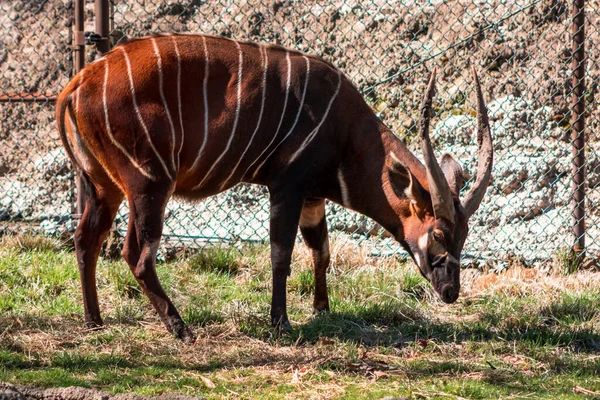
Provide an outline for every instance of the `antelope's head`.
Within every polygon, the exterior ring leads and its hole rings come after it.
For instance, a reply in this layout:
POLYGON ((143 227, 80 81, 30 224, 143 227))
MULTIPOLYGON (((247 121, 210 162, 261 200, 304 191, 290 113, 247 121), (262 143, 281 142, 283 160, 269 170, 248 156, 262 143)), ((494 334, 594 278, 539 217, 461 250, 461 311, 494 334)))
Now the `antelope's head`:
POLYGON ((492 142, 488 117, 477 74, 473 68, 476 86, 478 122, 477 140, 478 144, 478 169, 474 185, 461 201, 459 194, 465 182, 461 165, 449 154, 444 154, 439 164, 435 157, 429 135, 429 127, 432 100, 435 90, 435 69, 432 74, 422 104, 419 130, 428 186, 427 188, 420 184, 411 171, 393 152, 389 154, 387 164, 390 185, 398 198, 404 200, 398 212, 403 216, 403 228, 396 233, 396 238, 411 255, 423 276, 431 282, 436 292, 445 303, 452 303, 457 300, 460 288, 460 255, 468 233, 468 219, 478 209, 490 181, 493 157, 492 142))

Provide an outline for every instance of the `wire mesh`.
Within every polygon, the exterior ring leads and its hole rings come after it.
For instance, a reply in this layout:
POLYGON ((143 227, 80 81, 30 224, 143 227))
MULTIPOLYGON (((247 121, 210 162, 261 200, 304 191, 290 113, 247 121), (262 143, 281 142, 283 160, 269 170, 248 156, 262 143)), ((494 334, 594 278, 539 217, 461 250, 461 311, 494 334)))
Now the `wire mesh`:
MULTIPOLYGON (((418 107, 428 74, 435 65, 440 70, 432 133, 436 153, 452 152, 470 173, 469 190, 476 167, 475 118, 473 84, 469 66, 475 65, 479 71, 490 114, 496 150, 492 183, 481 207, 470 221, 471 230, 464 252, 467 257, 496 261, 515 254, 528 260, 546 260, 574 243, 572 204, 571 80, 571 3, 555 0, 458 0, 449 2, 396 0, 287 1, 205 1, 111 0, 111 41, 114 46, 122 40, 162 32, 208 33, 236 39, 278 44, 316 54, 337 65, 355 84, 378 115, 416 154, 421 154, 415 142, 418 107)), ((167 208, 164 236, 170 246, 263 241, 268 238, 268 192, 262 187, 243 185, 194 205, 172 199, 167 208)), ((587 114, 586 180, 587 246, 592 253, 600 248, 599 222, 600 148, 597 137, 599 117, 595 99, 599 83, 599 0, 587 0, 587 51, 586 96, 587 114)), ((330 230, 371 247, 378 253, 396 253, 400 248, 370 220, 329 203, 328 216, 330 230)), ((54 38, 44 55, 33 67, 46 71, 67 55, 62 40, 68 38, 68 23, 72 2, 0 2, 7 16, 16 4, 41 4, 41 18, 48 17, 46 37, 54 38)), ((56 137, 50 120, 41 124, 37 115, 21 120, 40 138, 56 137)), ((49 79, 50 85, 37 84, 38 90, 65 86, 65 75, 60 68, 49 79)), ((11 80, 10 65, 0 48, 0 79, 11 80)), ((47 211, 46 218, 66 217, 70 208, 62 203, 47 211)), ((126 230, 127 214, 125 205, 118 217, 119 231, 126 230)), ((13 29, 13 19, 0 15, 0 29, 13 29)), ((33 159, 51 157, 53 146, 49 145, 33 159)), ((15 128, 3 125, 1 135, 15 134, 15 128)), ((11 144, 9 157, 22 160, 11 144)), ((12 192, 10 201, 19 202, 22 194, 12 192)), ((25 21, 16 30, 29 31, 25 21)), ((85 24, 92 30, 92 17, 85 24)), ((89 48, 90 59, 96 50, 89 48)))
POLYGON ((55 225, 70 217, 72 198, 72 175, 55 129, 53 100, 60 89, 67 84, 72 69, 71 50, 70 52, 72 13, 70 2, 56 0, 6 1, 0 3, 0 219, 0 232, 28 230, 32 225, 46 224, 55 225))

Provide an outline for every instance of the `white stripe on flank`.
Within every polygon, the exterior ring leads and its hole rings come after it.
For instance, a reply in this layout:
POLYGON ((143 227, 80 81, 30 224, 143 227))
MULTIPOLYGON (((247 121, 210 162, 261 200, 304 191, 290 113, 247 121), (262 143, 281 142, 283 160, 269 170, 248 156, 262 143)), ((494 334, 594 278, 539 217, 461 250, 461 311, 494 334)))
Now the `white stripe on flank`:
POLYGON ((271 141, 265 148, 261 153, 255 160, 247 169, 242 178, 243 179, 248 172, 261 158, 268 150, 275 140, 278 134, 282 124, 287 106, 291 81, 291 62, 289 54, 289 51, 286 50, 287 71, 287 75, 286 88, 284 102, 283 110, 281 116, 278 127, 271 141))
POLYGON ((242 81, 243 53, 239 42, 235 42, 238 49, 239 57, 239 64, 237 78, 237 101, 235 117, 231 133, 227 145, 225 149, 212 165, 207 172, 201 182, 191 190, 195 190, 202 186, 217 165, 229 150, 233 141, 234 136, 237 129, 241 107, 241 97, 242 81))
POLYGON ((86 70, 81 70, 79 74, 80 74, 80 78, 78 87, 76 91, 75 106, 75 112, 78 112, 79 110, 79 103, 81 84, 82 86, 84 75, 84 71, 86 70))
POLYGON ((342 71, 338 70, 338 81, 336 89, 329 103, 324 115, 322 119, 315 129, 308 135, 302 144, 290 158, 288 165, 292 163, 304 149, 308 146, 311 141, 316 135, 326 119, 334 101, 339 93, 341 85, 341 72, 342 71))
POLYGON ((341 195, 342 199, 342 205, 347 208, 351 208, 351 204, 350 201, 348 188, 344 177, 341 169, 340 167, 337 174, 338 182, 340 186, 341 195))
POLYGON ((203 85, 203 96, 205 116, 204 121, 204 134, 203 141, 197 156, 195 160, 189 170, 194 170, 196 166, 200 159, 204 149, 207 142, 208 134, 208 122, 209 118, 207 89, 209 73, 209 54, 207 49, 206 36, 202 36, 203 41, 205 57, 205 63, 203 85))
POLYGON ((157 64, 159 79, 159 91, 163 104, 167 117, 171 130, 171 139, 172 145, 171 164, 174 171, 176 171, 175 158, 175 129, 169 108, 165 97, 163 83, 164 83, 163 76, 162 61, 160 53, 158 46, 154 37, 152 37, 151 40, 157 60, 157 64))
POLYGON ((138 171, 143 175, 152 180, 156 180, 156 178, 148 172, 144 170, 119 142, 117 142, 112 133, 111 126, 110 126, 108 110, 107 97, 107 85, 109 74, 109 68, 108 59, 105 59, 105 73, 103 85, 103 105, 105 117, 106 130, 109 137, 111 141, 129 160, 138 171))
POLYGON ((133 79, 132 72, 131 63, 127 53, 124 48, 124 46, 118 47, 122 52, 125 58, 129 79, 130 84, 130 88, 134 109, 144 132, 151 148, 157 157, 164 169, 166 174, 171 181, 173 180, 171 175, 165 162, 154 145, 152 141, 148 130, 145 124, 137 103, 133 79))
POLYGON ((304 84, 303 91, 299 108, 294 122, 292 126, 288 132, 285 136, 279 143, 269 154, 258 167, 253 174, 253 178, 255 178, 258 172, 277 149, 293 132, 299 120, 301 114, 303 110, 307 88, 309 80, 310 72, 310 61, 305 55, 301 56, 305 59, 306 63, 306 79, 304 84))
POLYGON ((262 92, 262 98, 260 112, 258 119, 257 124, 253 133, 250 138, 248 143, 244 151, 229 176, 225 179, 220 188, 222 190, 235 173, 241 162, 244 158, 252 143, 259 129, 262 119, 264 113, 264 109, 266 96, 267 81, 268 59, 267 52, 264 47, 259 45, 259 50, 261 54, 261 58, 263 63, 262 92))
POLYGON ((179 50, 177 44, 176 40, 176 36, 171 36, 177 58, 178 67, 177 80, 178 109, 179 113, 179 119, 180 123, 181 131, 180 145, 177 154, 177 163, 179 169, 180 155, 181 151, 183 147, 184 139, 184 131, 182 109, 181 84, 181 58, 179 50))

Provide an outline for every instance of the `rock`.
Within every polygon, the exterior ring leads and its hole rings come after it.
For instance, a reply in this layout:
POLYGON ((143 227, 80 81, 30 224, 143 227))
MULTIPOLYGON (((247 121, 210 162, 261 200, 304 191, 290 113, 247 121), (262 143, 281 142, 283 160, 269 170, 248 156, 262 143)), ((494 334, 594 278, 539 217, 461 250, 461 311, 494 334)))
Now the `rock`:
POLYGON ((34 160, 33 165, 34 172, 41 174, 43 178, 54 178, 59 175, 64 175, 69 172, 70 164, 65 151, 64 148, 60 147, 45 154, 41 157, 34 160))
POLYGON ((488 114, 491 119, 502 119, 505 115, 519 111, 523 111, 528 109, 529 103, 525 99, 516 97, 512 95, 506 96, 492 101, 487 104, 488 114))
POLYGON ((511 221, 516 219, 525 220, 531 219, 546 211, 551 205, 550 195, 547 190, 530 193, 522 192, 512 193, 503 197, 498 198, 495 205, 502 216, 507 221, 511 221))
POLYGON ((432 138, 434 146, 441 147, 460 145, 474 145, 476 142, 476 138, 474 134, 476 127, 476 119, 466 115, 452 115, 440 121, 434 128, 432 138))
POLYGON ((0 383, 0 399, 5 400, 27 400, 27 397, 23 394, 13 385, 5 383, 0 383))
POLYGON ((63 387, 43 389, 39 389, 32 387, 18 385, 14 385, 0 382, 0 399, 5 400, 201 400, 201 397, 185 395, 177 393, 167 393, 156 396, 145 396, 134 394, 112 394, 95 389, 91 389, 79 387, 63 387))
POLYGON ((58 231, 60 226, 58 222, 56 221, 49 220, 45 219, 47 220, 42 221, 40 225, 41 229, 48 235, 53 235, 57 234, 58 231))
POLYGON ((409 129, 413 128, 415 126, 415 122, 411 117, 407 117, 403 119, 402 120, 402 127, 403 127, 408 130, 409 129))

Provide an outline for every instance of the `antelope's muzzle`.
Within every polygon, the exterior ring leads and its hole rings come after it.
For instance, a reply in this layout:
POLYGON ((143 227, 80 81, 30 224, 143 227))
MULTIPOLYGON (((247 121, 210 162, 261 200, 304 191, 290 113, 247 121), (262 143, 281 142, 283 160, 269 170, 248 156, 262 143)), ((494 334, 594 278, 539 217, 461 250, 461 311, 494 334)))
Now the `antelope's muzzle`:
POLYGON ((460 263, 455 257, 448 253, 444 253, 444 254, 436 256, 432 263, 433 269, 433 275, 434 281, 432 282, 436 291, 440 297, 442 301, 448 304, 454 303, 458 299, 460 290, 460 280, 459 276, 460 270, 460 263))

